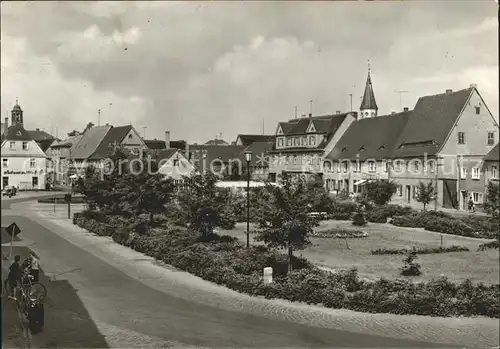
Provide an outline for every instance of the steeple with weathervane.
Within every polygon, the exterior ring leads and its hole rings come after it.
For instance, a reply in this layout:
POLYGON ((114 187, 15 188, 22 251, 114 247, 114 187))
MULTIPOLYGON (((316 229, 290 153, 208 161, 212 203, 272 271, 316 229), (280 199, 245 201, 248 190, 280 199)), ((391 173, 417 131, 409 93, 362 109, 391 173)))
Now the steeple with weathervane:
POLYGON ((22 126, 23 122, 23 112, 21 108, 18 103, 18 98, 16 98, 16 103, 11 112, 11 123, 12 125, 21 124, 22 126))
POLYGON ((364 93, 361 104, 360 109, 360 118, 377 117, 378 107, 376 103, 370 74, 371 72, 370 62, 368 60, 368 74, 365 87, 364 93))

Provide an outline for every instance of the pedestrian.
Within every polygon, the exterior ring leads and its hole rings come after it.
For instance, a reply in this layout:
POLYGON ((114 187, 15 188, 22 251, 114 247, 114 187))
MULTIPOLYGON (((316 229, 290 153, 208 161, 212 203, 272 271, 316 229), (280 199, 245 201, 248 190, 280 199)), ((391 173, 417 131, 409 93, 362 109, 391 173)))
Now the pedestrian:
POLYGON ((474 205, 474 203, 472 197, 470 197, 468 204, 468 209, 469 211, 473 211, 474 205))
POLYGON ((21 258, 20 255, 16 255, 14 259, 14 262, 10 265, 9 269, 8 280, 11 294, 9 296, 10 299, 12 299, 16 300, 15 295, 16 295, 16 291, 21 278, 21 268, 19 263, 21 258))
POLYGON ((35 254, 33 253, 35 252, 30 251, 29 257, 30 261, 29 263, 30 271, 30 275, 34 276, 33 277, 33 281, 38 283, 39 279, 39 260, 35 254))

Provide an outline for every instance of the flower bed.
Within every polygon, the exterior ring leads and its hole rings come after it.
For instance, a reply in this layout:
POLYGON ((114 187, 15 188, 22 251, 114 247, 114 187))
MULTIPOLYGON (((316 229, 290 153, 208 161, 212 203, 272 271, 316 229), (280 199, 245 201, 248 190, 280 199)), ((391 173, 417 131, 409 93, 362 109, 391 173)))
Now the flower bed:
POLYGON ((369 235, 365 232, 357 230, 332 229, 328 229, 330 230, 318 231, 314 231, 311 235, 311 237, 320 238, 365 238, 369 235))
MULTIPOLYGON (((432 254, 438 253, 461 252, 467 252, 471 251, 466 247, 462 246, 455 246, 442 248, 441 247, 431 248, 415 248, 412 250, 419 254, 432 254)), ((371 254, 376 255, 389 255, 402 254, 406 254, 410 251, 413 249, 389 249, 384 248, 382 249, 376 249, 371 251, 371 254)))
POLYGON ((480 315, 492 317, 500 317, 499 286, 472 285, 469 281, 457 285, 444 278, 426 283, 415 283, 404 280, 391 281, 382 279, 376 282, 369 282, 358 279, 357 270, 342 271, 334 274, 321 270, 302 258, 293 258, 294 271, 287 274, 287 257, 265 247, 257 246, 247 249, 233 237, 212 235, 201 242, 197 234, 183 227, 165 225, 164 229, 154 229, 145 234, 138 234, 124 225, 118 225, 110 229, 110 225, 97 215, 83 212, 75 214, 74 223, 96 234, 112 236, 115 241, 129 247, 207 280, 247 294, 323 305, 330 308, 343 308, 374 313, 412 314, 438 316, 469 316, 480 315), (274 282, 265 286, 261 278, 263 267, 273 266, 274 282))

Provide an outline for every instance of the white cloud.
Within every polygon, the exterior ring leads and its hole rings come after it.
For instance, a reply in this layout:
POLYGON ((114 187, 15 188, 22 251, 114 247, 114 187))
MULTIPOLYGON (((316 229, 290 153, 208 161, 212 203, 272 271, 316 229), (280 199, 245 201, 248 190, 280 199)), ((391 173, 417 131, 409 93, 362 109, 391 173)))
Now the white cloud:
MULTIPOLYGON (((97 124, 97 109, 101 109, 101 123, 122 124, 139 120, 150 106, 145 100, 140 97, 135 96, 125 99, 121 98, 109 91, 95 91, 91 83, 81 79, 69 79, 63 78, 52 61, 46 58, 36 56, 31 52, 24 39, 13 38, 2 34, 1 81, 2 109, 3 117, 9 115, 16 98, 19 97, 19 103, 25 112, 24 117, 25 126, 29 129, 40 128, 48 131, 58 129, 59 136, 74 129, 83 128, 87 122, 91 121, 97 124)), ((86 33, 91 36, 96 33, 86 33)))
POLYGON ((76 33, 75 32, 62 34, 56 37, 54 41, 59 42, 58 53, 63 59, 70 59, 82 62, 92 62, 107 61, 111 59, 119 50, 123 50, 128 45, 132 45, 137 43, 141 37, 141 30, 137 27, 133 27, 123 32, 116 30, 109 36, 104 35, 97 25, 92 25, 82 32, 76 33))

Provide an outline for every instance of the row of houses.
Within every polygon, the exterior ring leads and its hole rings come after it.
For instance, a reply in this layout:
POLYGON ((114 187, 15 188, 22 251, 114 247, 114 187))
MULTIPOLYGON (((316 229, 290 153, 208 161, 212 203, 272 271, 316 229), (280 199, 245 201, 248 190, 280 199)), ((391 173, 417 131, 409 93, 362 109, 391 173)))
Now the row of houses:
POLYGON ((278 182, 283 174, 304 178, 313 177, 322 181, 326 189, 334 193, 342 191, 355 194, 361 192, 365 184, 374 179, 391 179, 398 183, 398 191, 394 198, 395 203, 414 205, 419 181, 430 182, 436 187, 437 197, 434 206, 439 207, 464 209, 469 199, 479 204, 484 200, 485 188, 489 181, 499 181, 498 123, 489 110, 475 85, 458 91, 447 90, 442 93, 420 97, 412 110, 405 108, 400 112, 387 115, 379 115, 370 73, 368 73, 364 94, 359 111, 342 112, 326 115, 306 115, 278 123, 273 135, 257 135, 241 134, 230 144, 220 139, 211 140, 205 144, 189 144, 185 141, 172 141, 168 130, 162 140, 144 140, 132 125, 114 127, 110 125, 87 127, 82 133, 74 132, 64 140, 59 140, 39 130, 26 132, 23 125, 23 113, 17 102, 12 111, 12 126, 7 128, 7 119, 3 125, 2 146, 2 186, 15 185, 23 189, 44 189, 46 181, 61 185, 70 185, 73 179, 82 175, 89 164, 101 168, 117 146, 127 150, 134 157, 147 157, 162 163, 160 172, 177 180, 195 171, 216 173, 222 178, 235 181, 246 179, 247 170, 246 153, 252 153, 249 169, 252 180, 278 182))

